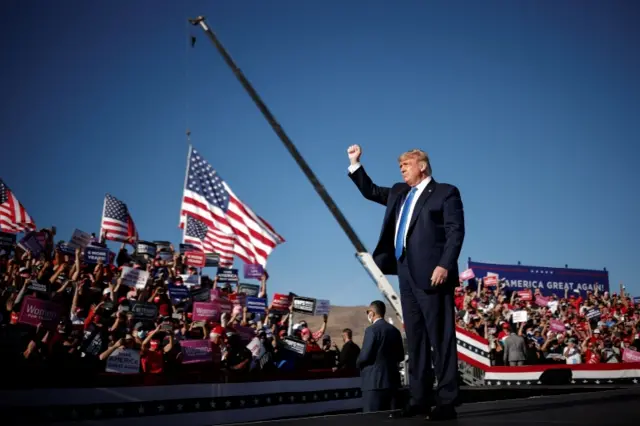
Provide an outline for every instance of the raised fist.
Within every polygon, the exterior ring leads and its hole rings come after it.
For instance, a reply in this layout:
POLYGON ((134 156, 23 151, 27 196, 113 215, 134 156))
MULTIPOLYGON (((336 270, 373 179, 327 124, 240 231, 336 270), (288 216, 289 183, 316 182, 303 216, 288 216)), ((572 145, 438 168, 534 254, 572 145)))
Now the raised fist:
POLYGON ((350 162, 353 165, 359 163, 362 152, 362 151, 359 145, 351 145, 348 149, 347 151, 350 162))

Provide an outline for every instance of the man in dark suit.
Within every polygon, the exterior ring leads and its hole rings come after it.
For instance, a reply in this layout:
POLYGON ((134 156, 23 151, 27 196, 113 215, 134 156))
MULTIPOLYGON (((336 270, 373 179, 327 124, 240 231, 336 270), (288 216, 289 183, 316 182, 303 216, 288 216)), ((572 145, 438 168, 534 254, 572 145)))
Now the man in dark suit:
POLYGON ((362 348, 355 365, 361 370, 363 411, 368 412, 385 411, 394 408, 394 402, 397 392, 401 385, 399 363, 404 360, 404 349, 401 335, 398 329, 384 320, 384 316, 386 312, 386 305, 380 301, 373 301, 367 310, 367 316, 371 325, 366 329, 362 348))
POLYGON ((338 365, 334 369, 335 372, 339 369, 352 369, 352 370, 356 368, 356 362, 360 353, 360 347, 352 341, 353 335, 352 330, 346 327, 342 332, 342 336, 344 344, 339 354, 338 365))
POLYGON ((361 148, 356 144, 347 149, 350 162, 349 175, 365 198, 386 206, 386 210, 378 243, 373 253, 374 261, 385 275, 398 275, 405 330, 407 335, 409 356, 409 376, 411 395, 410 404, 399 414, 402 418, 426 413, 431 420, 448 420, 456 417, 455 406, 457 402, 459 390, 457 378, 457 357, 454 314, 454 290, 458 283, 458 260, 465 234, 463 206, 459 190, 455 186, 436 182, 433 178, 429 157, 421 150, 412 150, 400 156, 399 163, 404 182, 395 184, 392 188, 376 186, 360 164, 361 148), (434 373, 438 383, 435 395, 433 391, 434 373))

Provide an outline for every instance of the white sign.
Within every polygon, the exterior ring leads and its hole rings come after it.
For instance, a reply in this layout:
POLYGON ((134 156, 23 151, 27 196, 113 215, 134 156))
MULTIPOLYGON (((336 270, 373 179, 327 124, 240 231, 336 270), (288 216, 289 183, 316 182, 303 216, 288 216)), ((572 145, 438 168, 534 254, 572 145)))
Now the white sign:
POLYGON ((527 311, 523 310, 519 310, 521 311, 517 311, 513 312, 513 314, 512 319, 514 323, 520 323, 527 322, 528 320, 528 315, 527 311))
POLYGON ((134 287, 140 289, 145 289, 146 285, 149 278, 149 272, 139 269, 135 269, 131 267, 122 267, 122 284, 123 284, 129 287, 134 287))
POLYGON ((76 250, 77 248, 84 249, 91 242, 92 236, 89 234, 80 230, 76 229, 67 245, 76 250))
POLYGON ((139 373, 140 365, 140 352, 134 349, 118 348, 108 357, 105 371, 110 373, 129 374, 135 374, 139 373))
POLYGON ((328 315, 330 311, 330 300, 318 299, 316 300, 315 315, 318 316, 327 314, 328 315))

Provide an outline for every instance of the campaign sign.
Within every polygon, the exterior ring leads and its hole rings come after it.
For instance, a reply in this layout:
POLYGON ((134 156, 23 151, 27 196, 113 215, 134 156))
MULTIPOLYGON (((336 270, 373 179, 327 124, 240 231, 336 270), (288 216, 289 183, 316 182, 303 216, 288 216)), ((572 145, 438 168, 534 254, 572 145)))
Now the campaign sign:
POLYGON ((182 350, 182 363, 185 364, 195 363, 212 362, 212 351, 211 342, 208 340, 197 339, 199 340, 183 340, 179 343, 182 350))
POLYGON ((213 297, 211 302, 221 314, 224 313, 231 314, 233 311, 233 303, 230 301, 225 299, 219 298, 214 300, 213 297))
POLYGON ((571 290, 579 290, 581 294, 585 295, 587 291, 593 291, 598 286, 600 292, 609 291, 609 277, 607 271, 561 268, 555 268, 535 266, 511 265, 482 263, 469 260, 468 267, 474 270, 475 275, 479 278, 492 273, 497 275, 506 281, 506 288, 514 291, 530 289, 539 289, 544 296, 555 294, 560 297, 564 297, 565 289, 571 290))
POLYGON ((0 248, 5 249, 10 249, 15 245, 16 241, 16 234, 12 234, 4 232, 0 232, 0 248))
POLYGON ((551 327, 549 327, 551 331, 560 332, 565 332, 566 330, 565 324, 560 320, 555 319, 551 319, 549 323, 551 327))
POLYGON ((219 266, 220 256, 218 253, 206 253, 205 267, 217 267, 219 266))
POLYGON ((265 298, 261 298, 249 296, 247 296, 246 301, 247 311, 251 313, 260 314, 264 314, 267 307, 267 302, 265 298))
POLYGON ((258 264, 247 264, 245 263, 243 268, 244 270, 244 278, 251 279, 261 279, 262 276, 264 272, 263 269, 262 265, 258 264))
POLYGON ((218 268, 217 273, 218 283, 238 283, 238 270, 233 268, 218 268))
POLYGON ((91 234, 85 232, 77 229, 75 229, 70 240, 68 244, 74 249, 78 248, 83 249, 90 244, 92 238, 91 234))
POLYGON ((167 241, 153 241, 153 243, 156 247, 156 251, 157 253, 162 252, 172 252, 171 246, 171 242, 167 241))
POLYGON ((107 265, 110 261, 110 250, 105 248, 87 246, 84 250, 84 262, 88 264, 97 264, 101 259, 103 264, 107 265))
POLYGON ((287 311, 289 310, 290 302, 289 296, 284 294, 275 293, 273 297, 273 300, 272 305, 273 309, 283 311, 287 311))
POLYGON ((330 300, 318 299, 316 301, 315 311, 315 315, 318 316, 324 315, 328 315, 330 311, 330 300))
POLYGON ((181 243, 179 246, 180 255, 190 251, 197 251, 198 249, 194 246, 190 244, 187 244, 181 243))
POLYGON ((472 269, 468 269, 464 271, 459 275, 460 280, 465 281, 475 278, 475 277, 474 273, 472 269))
POLYGON ((260 286, 255 284, 244 283, 240 283, 238 286, 237 292, 239 293, 243 293, 248 296, 250 296, 257 297, 259 293, 260 289, 260 286))
POLYGON ((286 336, 282 341, 284 349, 293 353, 299 356, 304 356, 306 352, 306 343, 302 340, 290 336, 286 336))
POLYGON ((20 323, 36 326, 41 323, 47 328, 54 327, 58 324, 59 319, 62 312, 62 306, 54 302, 37 299, 37 298, 28 296, 24 298, 18 320, 19 324, 20 323))
POLYGON ((27 291, 33 291, 41 293, 48 293, 48 284, 44 283, 40 283, 36 280, 31 280, 28 286, 27 287, 27 291))
POLYGON ((190 293, 192 298, 194 302, 208 302, 211 300, 210 293, 210 289, 208 288, 201 288, 197 289, 193 289, 190 293))
POLYGON ((153 320, 157 317, 158 313, 158 308, 155 304, 143 302, 134 302, 131 307, 131 311, 136 319, 145 320, 153 320))
POLYGON ((217 304, 215 304, 212 302, 195 302, 193 305, 193 310, 192 321, 208 321, 215 320, 219 319, 221 313, 217 304))
POLYGON ((135 251, 137 255, 147 255, 152 258, 156 257, 157 248, 155 244, 150 242, 144 241, 138 241, 136 244, 135 251))
POLYGON ((313 315, 315 311, 316 300, 312 298, 298 297, 297 295, 293 300, 293 306, 292 308, 293 312, 305 314, 309 315, 313 315))
POLYGON ((149 272, 144 270, 123 266, 121 272, 122 284, 123 284, 129 287, 134 287, 140 289, 145 289, 146 285, 149 278, 149 272))
POLYGON ((623 350, 623 362, 632 363, 636 363, 640 362, 640 352, 632 350, 627 348, 623 350))
POLYGON ((530 290, 519 290, 521 291, 517 291, 517 294, 521 301, 530 301, 534 299, 530 290))
POLYGON ((185 259, 184 261, 186 265, 201 268, 205 266, 206 261, 206 257, 204 253, 199 251, 190 251, 185 253, 185 259))
POLYGON ((590 308, 586 313, 586 317, 591 320, 591 319, 595 319, 600 317, 601 315, 601 313, 599 309, 597 308, 590 308))
POLYGON ((201 275, 179 274, 183 281, 183 284, 188 287, 199 286, 200 286, 201 282, 201 275))
POLYGON ((135 374, 139 373, 140 367, 140 354, 139 350, 123 348, 119 347, 108 357, 107 361, 105 371, 110 373, 129 374, 135 374))
POLYGON ((188 288, 184 286, 177 286, 173 284, 169 284, 168 287, 169 296, 171 301, 174 305, 182 303, 191 299, 191 295, 188 288))
POLYGON ((32 231, 26 234, 20 241, 18 244, 24 251, 30 251, 34 257, 38 257, 43 250, 44 246, 46 242, 46 235, 43 233, 32 231))
POLYGON ((71 256, 75 259, 75 248, 69 244, 67 243, 61 242, 56 245, 56 250, 57 250, 63 254, 71 256))

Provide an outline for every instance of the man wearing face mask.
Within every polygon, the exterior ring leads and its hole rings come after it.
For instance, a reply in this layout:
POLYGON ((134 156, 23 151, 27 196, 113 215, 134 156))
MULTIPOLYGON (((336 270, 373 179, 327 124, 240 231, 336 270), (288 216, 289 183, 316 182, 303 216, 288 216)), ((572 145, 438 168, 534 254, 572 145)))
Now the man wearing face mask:
POLYGON ((397 391, 401 384, 399 369, 399 363, 404 360, 404 348, 401 334, 395 327, 384 320, 384 316, 386 312, 386 305, 380 301, 373 301, 367 310, 367 316, 370 326, 366 329, 362 348, 357 360, 356 365, 361 371, 362 384, 361 384, 363 407, 363 412, 373 412, 389 410, 395 408, 394 402, 397 391))

